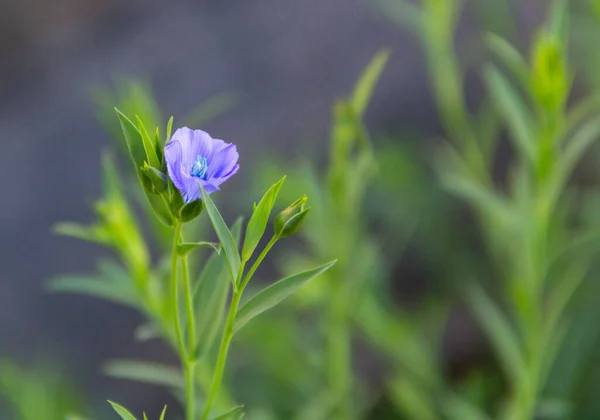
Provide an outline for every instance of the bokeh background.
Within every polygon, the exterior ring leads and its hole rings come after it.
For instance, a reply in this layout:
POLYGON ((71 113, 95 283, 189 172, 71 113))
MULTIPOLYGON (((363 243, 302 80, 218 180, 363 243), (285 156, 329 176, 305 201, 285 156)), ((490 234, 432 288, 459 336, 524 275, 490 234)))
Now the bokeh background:
MULTIPOLYGON (((429 89, 428 72, 419 39, 374 2, 359 0, 296 1, 260 0, 251 2, 209 1, 22 0, 3 0, 0 9, 0 177, 3 181, 0 202, 0 356, 32 369, 45 365, 55 366, 58 376, 71 382, 86 405, 100 413, 99 418, 110 418, 104 400, 118 398, 134 409, 155 413, 170 396, 151 386, 107 378, 99 368, 103 361, 116 357, 142 357, 173 361, 167 348, 159 344, 138 344, 130 334, 142 318, 130 310, 91 298, 47 293, 43 285, 48 279, 66 272, 90 272, 99 256, 110 255, 99 247, 50 234, 52 225, 60 220, 93 221, 90 203, 100 195, 100 152, 115 144, 98 119, 93 98, 96 89, 112 88, 120 76, 137 77, 151 87, 164 114, 184 117, 200 103, 219 94, 230 95, 232 107, 203 127, 216 136, 239 145, 242 169, 220 194, 229 218, 248 210, 260 172, 274 160, 286 163, 300 157, 322 167, 326 161, 333 100, 348 93, 361 71, 378 49, 388 47, 392 53, 365 118, 375 144, 389 159, 385 176, 393 182, 406 174, 393 158, 393 146, 406 146, 411 152, 409 160, 425 167, 438 137, 444 134, 429 89)), ((447 313, 442 355, 450 375, 460 376, 474 365, 494 365, 484 338, 456 296, 456 290, 439 276, 445 262, 439 254, 466 243, 477 256, 478 238, 467 210, 452 203, 435 223, 467 237, 431 252, 422 244, 433 237, 412 238, 404 251, 388 256, 395 299, 401 307, 416 309, 430 295, 445 296, 457 303, 447 313)), ((534 28, 543 21, 547 1, 536 1, 466 0, 456 37, 458 59, 470 70, 465 81, 467 102, 478 103, 483 91, 476 69, 486 58, 480 39, 483 27, 507 34, 525 52, 534 28), (497 3, 505 3, 510 14, 505 15, 497 3)), ((405 213, 386 214, 377 208, 390 204, 382 201, 366 205, 372 237, 384 244, 395 243, 394 228, 398 228, 398 242, 406 242, 409 221, 401 220, 405 213)), ((382 363, 366 351, 360 365, 363 375, 376 383, 382 363)), ((402 188, 418 198, 437 190, 433 182, 410 185, 410 177, 402 188)), ((377 196, 395 203, 404 200, 398 191, 377 196)), ((575 84, 576 96, 587 91, 584 82, 575 84)))

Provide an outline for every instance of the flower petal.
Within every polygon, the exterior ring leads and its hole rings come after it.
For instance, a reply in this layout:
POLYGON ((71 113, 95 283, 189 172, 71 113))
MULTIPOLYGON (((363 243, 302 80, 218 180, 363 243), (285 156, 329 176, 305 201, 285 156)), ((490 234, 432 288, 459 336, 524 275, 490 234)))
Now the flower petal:
POLYGON ((208 159, 213 154, 213 139, 209 134, 201 130, 192 130, 186 127, 184 127, 177 130, 173 136, 170 142, 177 141, 181 144, 182 156, 182 161, 180 167, 181 172, 185 174, 190 174, 192 167, 198 155, 208 159))
POLYGON ((236 146, 231 143, 227 143, 222 140, 216 139, 213 142, 213 152, 208 163, 208 178, 221 178, 230 174, 236 165, 239 159, 239 155, 236 146))
POLYGON ((164 147, 164 155, 168 173, 171 180, 176 188, 181 192, 182 196, 185 195, 186 187, 184 176, 180 169, 182 160, 182 149, 180 141, 171 141, 164 147))
POLYGON ((205 190, 208 194, 212 194, 214 192, 219 190, 219 186, 209 181, 205 181, 195 177, 189 176, 186 181, 186 185, 185 194, 183 192, 182 195, 185 203, 191 202, 201 198, 201 192, 197 182, 200 182, 205 190))

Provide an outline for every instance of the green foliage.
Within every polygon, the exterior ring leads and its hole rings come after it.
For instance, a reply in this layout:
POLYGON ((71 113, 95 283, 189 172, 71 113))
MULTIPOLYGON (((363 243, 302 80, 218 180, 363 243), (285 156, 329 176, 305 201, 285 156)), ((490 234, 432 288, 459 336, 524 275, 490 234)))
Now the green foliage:
POLYGON ((234 327, 235 332, 241 328, 254 317, 270 309, 281 302, 292 294, 299 288, 332 267, 337 261, 333 261, 310 270, 290 276, 280 280, 259 292, 251 298, 237 311, 236 320, 234 327))

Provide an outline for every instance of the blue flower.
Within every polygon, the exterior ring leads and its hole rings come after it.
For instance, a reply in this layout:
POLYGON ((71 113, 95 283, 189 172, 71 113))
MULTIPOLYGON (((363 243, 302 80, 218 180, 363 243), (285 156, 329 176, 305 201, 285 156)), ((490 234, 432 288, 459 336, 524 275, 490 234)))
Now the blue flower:
POLYGON ((163 150, 169 176, 174 185, 181 193, 183 199, 187 203, 201 198, 201 192, 198 183, 199 181, 208 194, 219 190, 219 186, 237 172, 239 168, 238 160, 239 156, 236 146, 230 143, 226 143, 222 140, 214 139, 207 133, 201 130, 193 130, 186 127, 177 130, 163 150))

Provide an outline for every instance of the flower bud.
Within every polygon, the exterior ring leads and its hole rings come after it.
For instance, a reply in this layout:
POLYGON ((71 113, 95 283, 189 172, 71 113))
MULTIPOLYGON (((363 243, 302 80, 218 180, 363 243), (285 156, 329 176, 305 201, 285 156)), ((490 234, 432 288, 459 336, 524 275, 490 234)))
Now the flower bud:
POLYGON ((531 85, 533 93, 538 103, 544 108, 554 111, 558 110, 565 103, 569 89, 568 71, 564 54, 564 49, 560 40, 556 37, 548 33, 542 33, 536 40, 532 54, 532 76, 531 85))
POLYGON ((149 193, 161 194, 167 191, 168 183, 166 174, 155 168, 151 166, 146 163, 142 169, 142 172, 144 176, 142 182, 144 186, 149 193))
POLYGON ((203 201, 200 199, 193 201, 187 203, 182 206, 179 212, 179 217, 182 222, 188 222, 194 219, 201 213, 204 208, 203 201))
POLYGON ((275 233, 277 237, 284 238, 295 234, 301 226, 310 208, 304 208, 307 201, 307 196, 304 195, 278 214, 275 220, 275 233))

